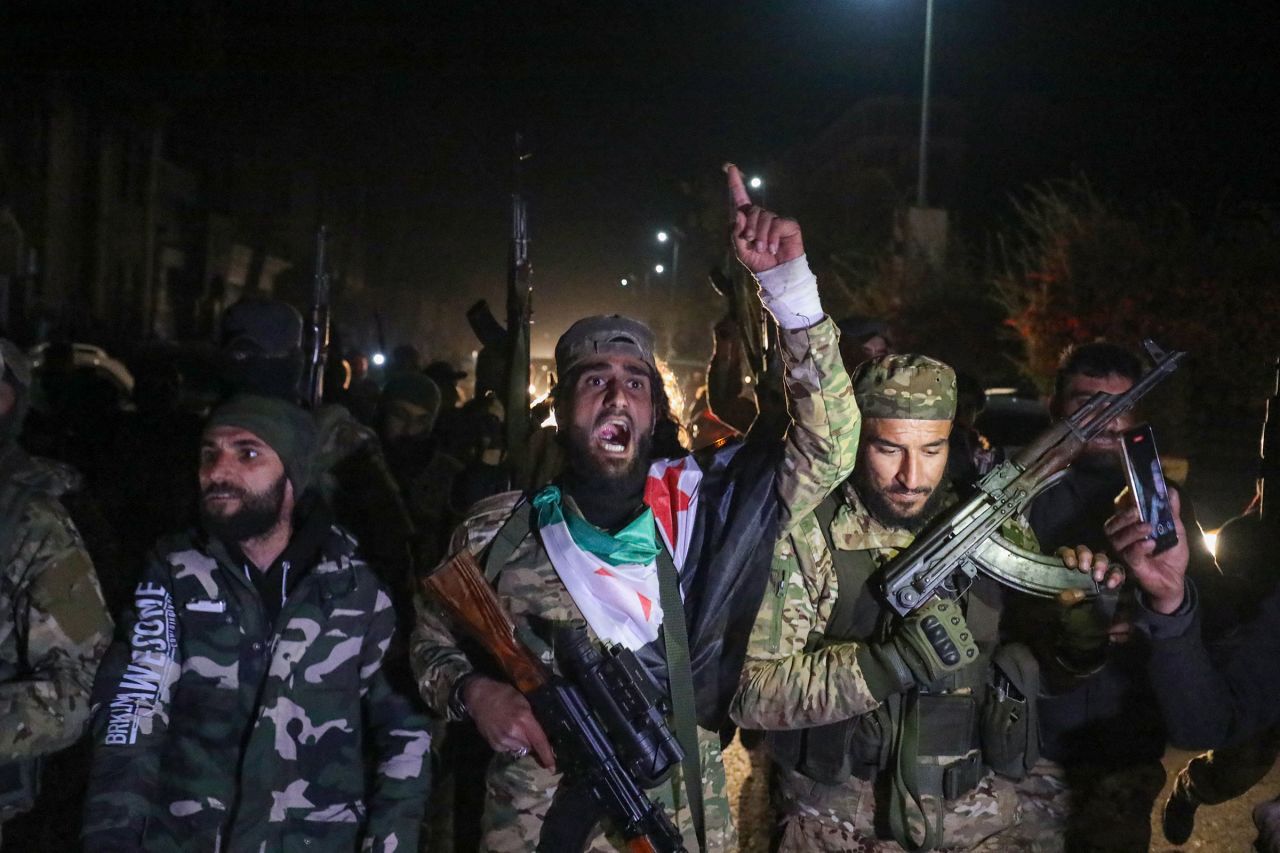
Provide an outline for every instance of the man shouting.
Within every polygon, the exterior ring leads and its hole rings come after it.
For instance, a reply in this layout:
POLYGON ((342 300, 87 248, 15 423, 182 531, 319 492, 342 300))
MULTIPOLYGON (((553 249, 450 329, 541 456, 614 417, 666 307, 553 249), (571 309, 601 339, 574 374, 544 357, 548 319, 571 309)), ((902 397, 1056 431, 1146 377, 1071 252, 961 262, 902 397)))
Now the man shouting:
MULTIPOLYGON (((759 280, 762 299, 779 326, 792 425, 783 444, 745 442, 700 461, 682 454, 654 359, 652 331, 635 320, 617 316, 595 316, 573 323, 556 345, 558 439, 566 449, 567 469, 551 485, 530 496, 510 492, 479 503, 457 533, 452 546, 477 553, 520 638, 552 664, 552 635, 557 626, 585 624, 592 638, 624 645, 634 652, 674 699, 672 727, 686 748, 681 771, 655 792, 673 815, 690 851, 736 849, 718 740, 756 604, 762 594, 774 535, 819 502, 851 469, 859 428, 858 414, 838 352, 838 333, 822 311, 815 280, 806 264, 799 225, 751 204, 736 166, 726 168, 734 205, 732 236, 739 259, 759 280), (690 679, 695 708, 680 706, 690 679)), ((488 770, 483 849, 528 850, 537 847, 561 783, 552 751, 525 698, 505 683, 485 675, 459 647, 446 621, 429 605, 422 608, 411 654, 423 696, 431 707, 455 720, 470 717, 496 753, 488 770)), ((588 845, 591 850, 618 850, 617 827, 598 826, 588 845)))

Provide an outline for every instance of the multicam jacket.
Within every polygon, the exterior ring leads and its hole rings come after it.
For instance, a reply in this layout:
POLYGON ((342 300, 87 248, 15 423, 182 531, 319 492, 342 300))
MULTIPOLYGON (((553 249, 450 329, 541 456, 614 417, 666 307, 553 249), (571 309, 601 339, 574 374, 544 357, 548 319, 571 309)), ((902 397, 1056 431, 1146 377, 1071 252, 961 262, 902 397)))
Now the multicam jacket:
MULTIPOLYGON (((70 484, 68 472, 31 457, 13 444, 0 451, 0 591, 0 735, 0 765, 36 758, 70 745, 80 735, 89 716, 89 695, 97 665, 109 642, 112 625, 93 566, 77 531, 56 497, 70 484)), ((10 815, 0 807, 0 822, 10 815)))
MULTIPOLYGON (((745 729, 786 730, 813 728, 866 715, 880 707, 857 661, 858 642, 842 642, 814 647, 812 639, 823 635, 831 621, 839 594, 836 567, 816 514, 799 520, 790 534, 776 543, 771 584, 753 627, 739 687, 731 708, 732 719, 745 729)), ((864 833, 858 844, 872 844, 874 812, 873 782, 854 777, 839 785, 819 784, 783 767, 781 781, 785 810, 829 821, 834 828, 864 833)), ((914 533, 884 526, 869 513, 850 481, 844 483, 833 498, 839 501, 830 529, 832 543, 841 550, 869 552, 876 567, 882 566, 913 542, 914 533)), ((1017 821, 1012 785, 989 774, 958 808, 972 810, 968 819, 946 818, 946 844, 965 847, 969 839, 993 834, 1017 821)), ((1037 551, 1033 533, 1017 520, 1007 523, 1000 533, 1014 544, 1037 551)), ((858 596, 860 589, 845 592, 858 596)))
POLYGON ((396 623, 387 589, 355 554, 355 541, 333 526, 321 548, 320 559, 297 581, 274 625, 266 624, 264 605, 244 566, 236 565, 221 544, 193 532, 162 541, 146 567, 120 638, 113 646, 95 684, 93 727, 94 757, 84 830, 86 850, 372 851, 414 850, 428 782, 426 721, 405 696, 392 688, 382 663, 396 623))
MULTIPOLYGON (((781 333, 792 426, 777 462, 772 507, 784 525, 813 509, 852 468, 860 426, 858 411, 838 351, 838 333, 829 319, 809 329, 781 333)), ((497 598, 515 623, 521 636, 538 642, 544 662, 556 666, 549 635, 556 624, 585 623, 581 612, 568 594, 536 534, 525 537, 506 562, 496 581, 497 598)), ((518 759, 499 754, 489 766, 487 802, 483 820, 484 850, 532 850, 538 845, 544 817, 554 797, 560 777, 541 768, 531 756, 518 759)), ((474 668, 434 606, 420 602, 418 624, 412 640, 411 657, 422 695, 434 712, 446 715, 453 684, 474 668)), ((731 821, 718 733, 702 724, 698 730, 702 767, 708 850, 736 850, 736 836, 731 821)), ((506 493, 479 503, 454 537, 452 551, 464 547, 477 554, 493 539, 520 499, 519 493, 506 493)), ((697 850, 688 805, 676 802, 672 783, 652 791, 674 814, 690 850, 697 850)), ((711 524, 702 517, 733 518, 733 500, 745 488, 725 490, 727 504, 700 498, 698 524, 711 524)), ((682 587, 686 587, 686 611, 693 607, 684 576, 699 569, 692 554, 710 552, 693 550, 682 572, 682 587)), ((619 839, 597 836, 590 847, 592 851, 617 850, 619 839)), ((698 694, 698 715, 701 721, 707 716, 702 694, 698 694)))

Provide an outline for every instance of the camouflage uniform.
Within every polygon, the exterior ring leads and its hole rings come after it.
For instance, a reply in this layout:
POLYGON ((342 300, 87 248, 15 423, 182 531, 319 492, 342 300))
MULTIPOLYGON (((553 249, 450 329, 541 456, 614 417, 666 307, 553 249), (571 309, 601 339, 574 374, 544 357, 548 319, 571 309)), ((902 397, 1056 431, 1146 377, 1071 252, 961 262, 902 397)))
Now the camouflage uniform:
MULTIPOLYGON (((891 725, 872 716, 884 704, 874 696, 857 655, 887 625, 888 611, 865 589, 840 591, 836 566, 816 512, 804 518, 775 546, 772 581, 754 625, 731 717, 743 728, 780 732, 806 730, 858 719, 853 734, 886 756, 891 725), (841 594, 854 597, 878 627, 862 640, 822 643, 841 594)), ((796 851, 885 851, 902 849, 885 834, 888 779, 883 767, 868 780, 852 774, 839 783, 821 783, 792 767, 776 763, 783 827, 781 849, 796 851)), ((1039 766, 1019 784, 985 769, 974 788, 947 802, 941 810, 943 850, 1054 850, 1053 827, 1059 826, 1066 789, 1039 766), (1028 826, 1013 830, 1024 818, 1028 826)), ((881 371, 881 362, 865 362, 853 376, 863 417, 946 420, 954 407, 954 387, 935 386, 927 368, 912 378, 914 356, 895 356, 908 370, 881 371), (876 388, 876 394, 863 396, 861 380, 876 388)), ((851 481, 844 483, 830 499, 835 504, 828 532, 832 544, 841 551, 864 552, 876 570, 912 543, 915 534, 883 525, 865 507, 851 481)), ((978 601, 987 609, 989 623, 999 614, 999 585, 978 581, 965 599, 971 627, 978 601)), ((1015 545, 1036 550, 1034 537, 1024 523, 1010 522, 1000 532, 1015 545)), ((992 651, 996 639, 975 628, 984 659, 992 651)), ((937 817, 941 803, 926 795, 925 810, 937 817)))
POLYGON ((356 543, 336 526, 327 532, 317 560, 295 584, 274 626, 266 623, 262 599, 249 578, 218 541, 187 533, 161 542, 145 570, 121 639, 113 646, 96 683, 93 728, 95 755, 85 821, 85 849, 276 851, 281 849, 413 851, 428 784, 426 722, 406 697, 392 690, 382 664, 396 624, 388 591, 354 552, 356 543))
MULTIPOLYGON (((17 779, 20 768, 32 779, 35 764, 24 764, 71 745, 81 733, 89 715, 89 695, 97 665, 109 642, 112 627, 94 569, 79 534, 55 496, 63 478, 10 443, 0 453, 0 610, 6 616, 0 623, 0 768, 6 781, 17 779)), ((28 794, 0 789, 0 823, 29 805, 34 788, 28 794)))
MULTIPOLYGON (((838 333, 829 319, 809 329, 783 332, 780 337, 793 420, 776 485, 783 522, 807 513, 851 469, 861 422, 838 353, 838 333)), ((491 851, 524 851, 536 848, 545 818, 560 777, 539 767, 532 755, 519 759, 498 754, 488 768, 483 849, 491 851)), ((517 626, 517 631, 554 667, 549 631, 560 623, 585 624, 536 535, 525 537, 509 558, 495 583, 498 598, 517 626)), ((423 697, 435 712, 446 714, 454 682, 474 669, 434 607, 420 603, 418 624, 412 640, 411 657, 423 697)), ((707 850, 736 850, 737 838, 731 819, 718 733, 699 727, 707 850)), ((497 533, 520 498, 520 493, 508 493, 481 501, 455 535, 452 550, 464 547, 479 554, 497 533)), ((651 792, 671 810, 690 850, 698 849, 687 803, 675 803, 671 781, 651 792)), ((592 851, 624 850, 621 839, 597 834, 589 846, 592 851)))

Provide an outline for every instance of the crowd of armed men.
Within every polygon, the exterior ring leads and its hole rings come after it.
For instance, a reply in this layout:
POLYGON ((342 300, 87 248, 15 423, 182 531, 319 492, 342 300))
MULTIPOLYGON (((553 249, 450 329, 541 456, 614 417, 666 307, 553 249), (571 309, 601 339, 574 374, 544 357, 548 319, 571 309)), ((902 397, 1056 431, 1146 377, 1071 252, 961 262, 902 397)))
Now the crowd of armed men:
MULTIPOLYGON (((717 395, 699 420, 719 437, 692 454, 659 372, 652 329, 621 315, 584 317, 565 329, 555 348, 555 395, 529 432, 530 475, 521 480, 502 467, 500 412, 489 394, 461 406, 452 366, 399 364, 380 385, 355 375, 337 405, 303 406, 300 314, 281 302, 245 301, 227 310, 221 329, 227 394, 199 417, 178 411, 169 374, 140 375, 136 406, 102 443, 91 397, 50 347, 38 375, 24 351, 1 339, 0 596, 0 810, 6 849, 116 851, 731 851, 739 848, 722 754, 733 738, 767 756, 774 850, 1146 851, 1166 745, 1208 750, 1182 769, 1163 808, 1163 833, 1176 844, 1191 836, 1197 807, 1241 796, 1270 770, 1280 744, 1280 597, 1265 588, 1267 543, 1256 509, 1223 529, 1218 562, 1205 546, 1186 493, 1170 488, 1175 545, 1128 492, 1118 437, 1139 418, 1134 403, 1171 359, 1148 371, 1135 353, 1113 343, 1088 343, 1063 354, 1050 407, 1056 426, 1016 453, 989 446, 972 426, 974 404, 950 366, 920 354, 894 352, 885 328, 828 318, 805 256, 800 225, 753 204, 735 166, 727 166, 731 243, 775 329, 778 394, 717 395)), ((1280 851, 1280 803, 1257 806, 1258 849, 1280 851)), ((709 375, 742 373, 734 347, 719 336, 709 375)))

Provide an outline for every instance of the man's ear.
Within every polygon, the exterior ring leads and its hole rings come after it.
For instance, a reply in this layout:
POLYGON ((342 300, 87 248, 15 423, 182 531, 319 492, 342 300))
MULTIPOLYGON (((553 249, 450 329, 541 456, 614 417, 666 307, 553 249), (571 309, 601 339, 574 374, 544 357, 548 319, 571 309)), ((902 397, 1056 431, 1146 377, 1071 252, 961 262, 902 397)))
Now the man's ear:
POLYGON ((0 381, 0 418, 6 417, 12 412, 16 402, 17 397, 16 393, 10 384, 5 381, 0 381))
POLYGON ((294 510, 297 504, 294 486, 291 479, 286 475, 285 480, 286 485, 281 503, 280 512, 280 518, 287 519, 292 519, 294 510))

